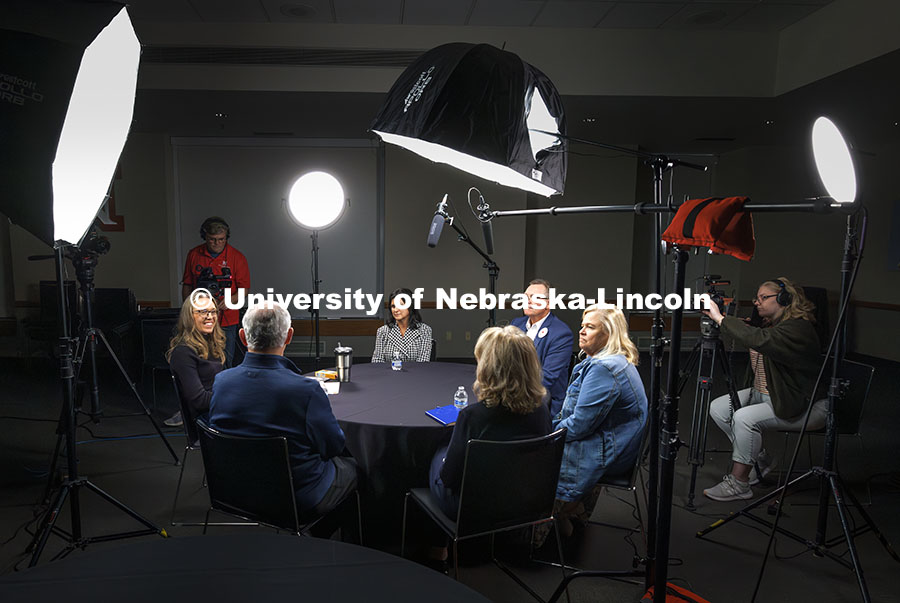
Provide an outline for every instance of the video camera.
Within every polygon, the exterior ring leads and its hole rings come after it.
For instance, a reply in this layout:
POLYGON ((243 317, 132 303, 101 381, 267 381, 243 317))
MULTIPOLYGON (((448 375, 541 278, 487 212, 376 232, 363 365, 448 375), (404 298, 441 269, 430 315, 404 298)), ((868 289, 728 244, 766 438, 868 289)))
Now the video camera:
MULTIPOLYGON (((698 277, 704 279, 704 284, 707 289, 707 293, 723 315, 728 315, 733 314, 734 305, 732 304, 733 298, 729 297, 725 297, 725 291, 717 288, 732 284, 730 280, 723 280, 721 275, 710 274, 698 277)), ((703 316, 701 319, 701 336, 708 338, 718 338, 718 326, 710 317, 703 316)))
POLYGON ((207 289, 214 298, 221 299, 224 295, 224 289, 233 287, 233 283, 231 269, 223 266, 221 275, 215 275, 211 267, 204 267, 198 276, 196 283, 196 288, 202 288, 207 289))
POLYGON ((699 277, 704 280, 704 284, 711 299, 717 306, 720 312, 724 315, 728 314, 728 310, 734 298, 725 298, 725 291, 716 288, 723 286, 732 284, 730 280, 722 280, 721 275, 710 274, 699 277))
POLYGON ((111 245, 108 238, 98 233, 92 228, 84 238, 80 245, 66 248, 66 254, 75 268, 79 279, 86 282, 91 283, 94 278, 94 269, 97 265, 98 259, 100 255, 104 255, 110 251, 111 245))

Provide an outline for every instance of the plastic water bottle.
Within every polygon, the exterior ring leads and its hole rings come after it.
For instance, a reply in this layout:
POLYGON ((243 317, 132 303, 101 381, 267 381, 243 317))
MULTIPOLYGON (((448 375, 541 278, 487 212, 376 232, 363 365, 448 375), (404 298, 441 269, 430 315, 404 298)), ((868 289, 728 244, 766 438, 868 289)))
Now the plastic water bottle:
POLYGON ((464 386, 459 386, 454 395, 454 405, 457 409, 461 410, 467 406, 468 401, 468 397, 466 392, 464 386))
POLYGON ((392 370, 398 371, 402 370, 402 359, 400 353, 396 350, 393 354, 391 365, 392 370))

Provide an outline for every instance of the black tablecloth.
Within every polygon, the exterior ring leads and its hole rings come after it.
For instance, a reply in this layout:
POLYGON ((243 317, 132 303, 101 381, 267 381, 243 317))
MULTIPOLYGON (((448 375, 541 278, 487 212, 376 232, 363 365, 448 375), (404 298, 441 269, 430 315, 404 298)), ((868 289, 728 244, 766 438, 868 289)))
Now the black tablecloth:
POLYGON ((388 363, 357 364, 351 368, 351 382, 341 384, 340 394, 329 396, 333 411, 346 436, 347 447, 360 464, 365 476, 363 488, 366 542, 379 531, 395 532, 392 538, 398 542, 403 495, 411 488, 427 486, 428 469, 433 456, 439 447, 449 442, 453 427, 443 425, 426 415, 425 411, 440 405, 451 404, 457 387, 463 384, 472 403, 475 399, 472 390, 476 365, 436 363, 404 363, 403 371, 393 371, 388 363))
POLYGON ((409 561, 371 549, 329 540, 282 535, 250 533, 144 540, 108 549, 73 553, 69 558, 0 578, 0 598, 6 603, 18 602, 61 601, 69 603, 107 601, 192 603, 242 601, 362 601, 418 602, 426 599, 430 603, 465 601, 484 602, 488 599, 443 575, 409 561))

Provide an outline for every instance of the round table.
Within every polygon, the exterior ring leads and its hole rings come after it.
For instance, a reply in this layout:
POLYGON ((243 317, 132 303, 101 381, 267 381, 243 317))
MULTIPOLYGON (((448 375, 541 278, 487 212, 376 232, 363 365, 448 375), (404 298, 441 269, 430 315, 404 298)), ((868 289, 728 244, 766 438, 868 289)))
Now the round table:
POLYGON ((4 603, 60 600, 68 603, 106 601, 194 603, 201 601, 276 601, 281 600, 418 602, 426 599, 431 603, 460 601, 487 602, 486 598, 462 584, 416 563, 375 550, 332 540, 260 533, 246 533, 145 540, 108 548, 74 553, 68 558, 0 578, 0 588, 4 603))
POLYGON ((334 414, 345 434, 347 447, 359 463, 365 476, 362 492, 366 543, 382 541, 385 536, 395 544, 399 544, 403 497, 410 488, 426 486, 431 459, 438 449, 449 442, 453 426, 444 426, 425 414, 426 410, 452 403, 457 386, 464 385, 471 403, 476 399, 472 391, 476 368, 474 364, 432 362, 428 363, 404 363, 402 371, 393 371, 388 363, 355 364, 351 369, 351 382, 341 384, 340 393, 329 397, 334 414))

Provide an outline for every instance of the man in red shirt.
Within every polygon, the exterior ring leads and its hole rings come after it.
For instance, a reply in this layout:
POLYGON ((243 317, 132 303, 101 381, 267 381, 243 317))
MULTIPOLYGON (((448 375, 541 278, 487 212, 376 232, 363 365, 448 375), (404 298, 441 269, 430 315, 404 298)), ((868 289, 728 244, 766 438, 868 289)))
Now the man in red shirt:
MULTIPOLYGON (((250 279, 248 263, 243 254, 227 242, 230 235, 230 229, 226 221, 216 215, 206 219, 201 226, 200 235, 206 242, 188 251, 182 283, 183 300, 187 298, 195 288, 205 283, 197 283, 205 267, 211 268, 213 275, 220 277, 230 271, 230 287, 235 298, 237 288, 250 289, 250 279)), ((225 308, 223 295, 217 301, 220 311, 220 325, 226 333, 226 367, 232 367, 237 338, 239 324, 239 311, 225 308)), ((227 281, 221 285, 223 290, 228 286, 227 281)))

